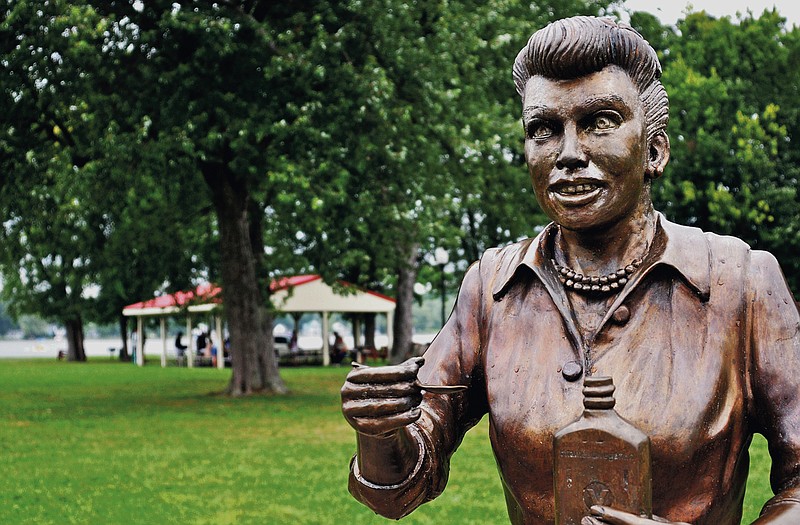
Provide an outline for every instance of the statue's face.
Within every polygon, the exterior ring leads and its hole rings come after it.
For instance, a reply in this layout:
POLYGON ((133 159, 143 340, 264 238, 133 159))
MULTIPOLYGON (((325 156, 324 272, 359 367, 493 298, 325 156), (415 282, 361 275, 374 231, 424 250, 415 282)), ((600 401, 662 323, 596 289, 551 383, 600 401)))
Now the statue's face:
POLYGON ((649 198, 645 174, 647 163, 647 141, 644 110, 636 87, 626 72, 614 65, 575 80, 553 80, 538 76, 532 77, 526 85, 523 108, 523 122, 526 134, 525 154, 534 190, 541 208, 554 222, 568 229, 582 231, 609 226, 643 211, 642 203, 649 198))

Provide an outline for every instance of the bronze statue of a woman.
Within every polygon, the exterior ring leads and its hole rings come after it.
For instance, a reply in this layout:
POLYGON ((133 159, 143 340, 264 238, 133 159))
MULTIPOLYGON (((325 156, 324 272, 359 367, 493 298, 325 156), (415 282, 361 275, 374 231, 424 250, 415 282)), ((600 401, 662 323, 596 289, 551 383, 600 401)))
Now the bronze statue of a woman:
POLYGON ((514 80, 522 101, 526 161, 538 202, 553 222, 535 238, 488 251, 466 273, 453 313, 424 356, 396 366, 354 369, 342 389, 343 414, 357 432, 358 450, 351 467, 349 489, 354 496, 382 515, 398 519, 442 492, 447 481, 450 459, 466 431, 488 413, 491 441, 501 475, 512 524, 551 524, 554 520, 552 437, 580 415, 583 407, 582 387, 584 376, 613 377, 617 413, 649 437, 652 462, 652 519, 604 506, 592 506, 582 524, 688 523, 694 525, 739 525, 749 463, 748 448, 754 432, 766 436, 772 458, 771 481, 775 496, 765 505, 757 524, 799 524, 800 512, 800 315, 775 258, 738 240, 674 224, 653 209, 649 189, 669 161, 668 104, 655 51, 634 29, 606 18, 576 17, 555 22, 535 33, 514 62, 514 80), (419 383, 468 386, 466 391, 444 395, 422 391, 419 383))

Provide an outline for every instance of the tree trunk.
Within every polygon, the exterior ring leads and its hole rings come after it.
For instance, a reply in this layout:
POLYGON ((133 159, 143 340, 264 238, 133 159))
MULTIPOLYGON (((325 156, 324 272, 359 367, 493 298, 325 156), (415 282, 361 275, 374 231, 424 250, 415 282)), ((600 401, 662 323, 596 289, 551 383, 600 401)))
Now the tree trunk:
POLYGON ((419 244, 415 243, 409 246, 406 260, 401 263, 397 270, 398 274, 396 297, 396 305, 393 328, 394 332, 394 341, 389 353, 388 359, 390 364, 397 364, 411 356, 412 350, 413 323, 412 308, 414 299, 413 288, 417 276, 418 268, 419 244))
POLYGON ((219 227, 222 283, 224 308, 230 332, 230 351, 232 366, 232 376, 226 391, 231 396, 250 395, 256 393, 284 393, 286 388, 279 375, 273 348, 272 329, 272 318, 266 307, 266 302, 259 288, 257 272, 257 261, 251 241, 251 227, 248 207, 250 198, 246 183, 238 184, 233 175, 228 172, 225 166, 215 165, 204 168, 204 177, 211 190, 219 227))
POLYGON ((84 345, 84 336, 81 316, 78 316, 64 321, 66 330, 67 346, 67 361, 86 361, 84 345))
POLYGON ((364 316, 364 325, 365 339, 364 344, 365 348, 371 349, 375 349, 376 314, 374 313, 366 313, 364 316))
POLYGON ((130 355, 128 347, 128 333, 127 329, 128 323, 128 319, 125 315, 120 315, 118 320, 122 345, 119 351, 119 357, 120 361, 126 362, 130 361, 130 355))
POLYGON ((257 289, 259 293, 259 315, 264 351, 258 353, 258 370, 262 375, 261 380, 266 391, 277 393, 287 393, 288 389, 280 376, 278 366, 278 359, 274 349, 274 339, 273 335, 274 317, 270 302, 271 291, 270 287, 271 281, 264 259, 265 248, 263 241, 263 207, 259 206, 252 198, 248 200, 248 213, 250 242, 255 262, 257 289))

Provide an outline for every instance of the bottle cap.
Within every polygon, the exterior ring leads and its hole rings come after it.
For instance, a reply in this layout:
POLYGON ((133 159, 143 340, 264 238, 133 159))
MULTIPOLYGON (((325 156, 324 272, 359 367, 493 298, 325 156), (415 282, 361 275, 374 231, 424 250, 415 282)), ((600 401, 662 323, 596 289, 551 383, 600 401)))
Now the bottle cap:
POLYGON ((583 389, 584 401, 584 407, 588 409, 613 409, 615 405, 615 400, 613 396, 615 389, 612 378, 605 376, 589 376, 584 378, 584 385, 583 389))

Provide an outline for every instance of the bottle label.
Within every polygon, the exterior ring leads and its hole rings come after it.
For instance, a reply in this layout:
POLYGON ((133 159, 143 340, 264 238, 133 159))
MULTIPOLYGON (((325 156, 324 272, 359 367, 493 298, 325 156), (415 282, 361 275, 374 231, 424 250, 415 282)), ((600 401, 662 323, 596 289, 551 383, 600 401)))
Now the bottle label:
POLYGON ((556 514, 557 518, 556 523, 560 525, 580 525, 581 519, 590 514, 590 507, 594 505, 607 506, 641 515, 649 515, 649 469, 643 465, 641 457, 633 451, 620 450, 620 443, 608 438, 593 440, 581 439, 579 443, 562 442, 555 459, 556 514))

